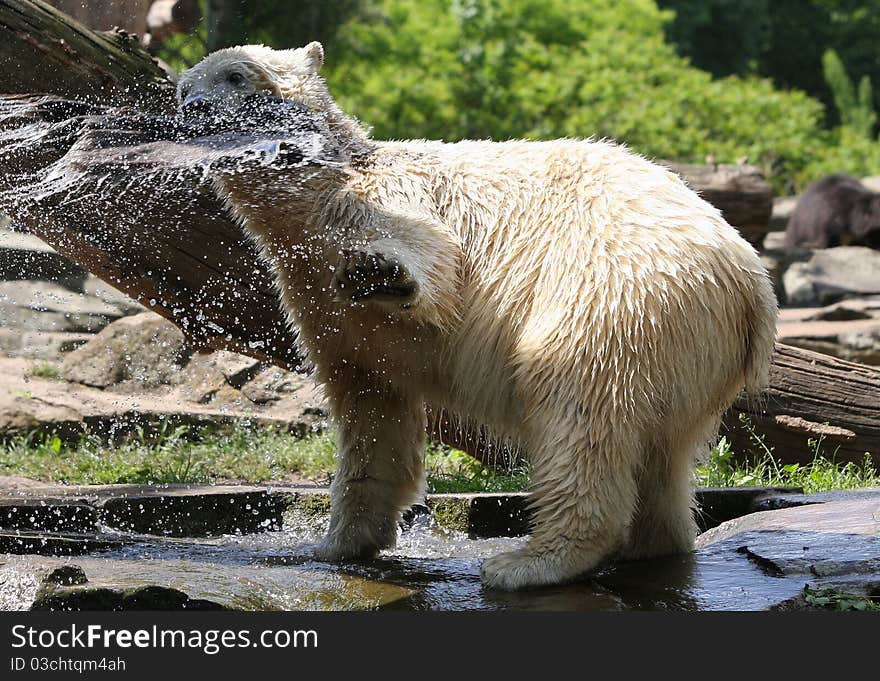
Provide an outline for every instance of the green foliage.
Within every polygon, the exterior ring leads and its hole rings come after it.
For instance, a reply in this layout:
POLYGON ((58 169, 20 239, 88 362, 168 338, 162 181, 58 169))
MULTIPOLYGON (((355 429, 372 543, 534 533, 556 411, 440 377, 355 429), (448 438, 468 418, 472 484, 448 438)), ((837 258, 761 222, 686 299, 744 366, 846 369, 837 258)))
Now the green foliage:
POLYGON ((658 0, 659 7, 674 11, 674 19, 667 27, 667 37, 676 47, 678 53, 691 59, 694 64, 718 77, 736 74, 742 75, 753 72, 770 37, 770 0, 658 0))
MULTIPOLYGON (((328 81, 341 106, 372 126, 378 139, 427 137, 431 139, 597 137, 615 138, 648 157, 701 163, 710 153, 717 162, 736 162, 744 158, 763 169, 779 193, 793 193, 827 172, 880 173, 880 151, 862 134, 874 123, 864 104, 877 96, 863 77, 848 124, 831 130, 822 103, 800 91, 776 88, 798 86, 831 103, 831 94, 823 76, 822 52, 832 45, 850 73, 874 75, 878 64, 867 61, 870 32, 880 28, 880 21, 849 0, 660 0, 663 10, 652 0, 299 0, 295 2, 228 0, 238 18, 222 42, 261 42, 280 49, 318 39, 325 43, 328 81), (691 57, 701 71, 678 53, 691 57)), ((159 55, 180 70, 200 59, 209 37, 203 24, 193 36, 174 36, 159 55)))
POLYGON ((874 110, 873 93, 870 80, 866 75, 861 79, 857 93, 854 83, 847 74, 845 68, 838 55, 834 50, 827 50, 823 56, 823 70, 825 79, 832 92, 833 98, 843 126, 847 127, 853 132, 869 140, 873 138, 873 132, 877 117, 874 110))
POLYGON ((278 50, 301 46, 315 40, 321 41, 328 51, 334 50, 336 32, 341 24, 351 18, 368 12, 369 4, 366 0, 225 0, 219 3, 201 1, 203 20, 192 34, 178 34, 165 41, 157 55, 178 72, 195 64, 206 54, 209 45, 213 49, 240 44, 265 44, 278 50), (217 21, 211 21, 212 13, 224 15, 217 21))
POLYGON ((803 592, 803 598, 806 603, 815 607, 838 611, 859 611, 880 612, 880 602, 864 596, 844 593, 832 588, 817 589, 805 584, 803 592))
MULTIPOLYGON (((831 92, 823 76, 822 56, 829 49, 835 50, 850 73, 866 76, 875 82, 880 78, 880 63, 877 59, 876 46, 880 30, 880 0, 658 0, 659 6, 675 11, 675 18, 668 28, 668 36, 681 54, 690 58, 698 66, 718 76, 756 74, 771 78, 778 87, 800 89, 819 99, 829 108, 833 105, 831 92)), ((829 121, 833 126, 838 122, 832 116, 829 121)), ((880 106, 880 99, 875 99, 874 106, 880 106)))
POLYGON ((799 92, 779 92, 767 80, 733 77, 713 81, 709 73, 693 68, 663 39, 667 16, 650 0, 514 0, 380 0, 378 20, 349 22, 340 29, 336 53, 329 64, 328 79, 342 106, 372 125, 378 138, 423 137, 452 140, 478 138, 613 137, 650 157, 702 162, 709 153, 719 162, 734 162, 743 157, 779 175, 778 187, 790 184, 821 146, 820 128, 822 105, 799 92))
POLYGON ((425 464, 428 483, 428 491, 432 493, 475 492, 506 492, 523 491, 528 488, 529 480, 528 468, 522 462, 514 462, 506 468, 500 469, 486 466, 463 451, 432 443, 427 448, 425 464))
POLYGON ((202 59, 206 53, 206 31, 204 23, 201 23, 193 33, 182 33, 172 36, 163 42, 157 56, 176 72, 181 72, 192 66, 202 59))
MULTIPOLYGON (((227 480, 257 482, 304 477, 320 483, 330 483, 336 466, 336 448, 333 432, 298 437, 281 430, 252 430, 245 428, 195 433, 183 428, 165 428, 151 435, 141 430, 134 436, 115 446, 110 446, 99 437, 87 434, 75 442, 65 442, 55 434, 36 431, 25 437, 15 438, 0 445, 0 474, 16 474, 36 479, 75 484, 103 484, 212 483, 227 480)), ((525 489, 528 483, 527 470, 519 465, 503 470, 489 469, 465 453, 448 447, 430 444, 425 455, 429 491, 446 492, 487 491, 517 491, 525 489)))
POLYGON ((0 447, 0 473, 21 475, 33 478, 74 484, 155 483, 209 483, 225 480, 244 480, 248 481, 281 480, 293 473, 325 482, 335 466, 335 447, 330 437, 317 435, 300 439, 281 431, 254 431, 243 429, 196 435, 180 428, 163 431, 156 435, 140 434, 116 446, 109 446, 99 437, 86 435, 76 442, 65 443, 56 435, 37 432, 7 442, 0 447))
POLYGON ((711 487, 758 486, 788 486, 803 487, 805 494, 838 489, 853 489, 880 485, 880 474, 875 470, 871 455, 867 452, 861 464, 850 462, 843 464, 836 462, 834 454, 827 456, 823 450, 823 439, 807 441, 806 445, 814 456, 809 464, 780 464, 773 455, 772 449, 767 447, 762 436, 758 435, 747 420, 744 424, 758 448, 757 452, 748 457, 739 457, 731 450, 729 442, 723 437, 711 452, 706 462, 697 468, 697 485, 711 487))
POLYGON ((792 178, 792 187, 803 188, 812 181, 828 174, 839 172, 845 172, 857 177, 880 174, 880 142, 869 138, 847 126, 840 126, 832 131, 822 133, 823 144, 817 148, 814 157, 806 160, 792 178))
POLYGON ((33 377, 55 380, 61 378, 60 370, 55 366, 47 362, 42 362, 31 367, 28 373, 33 377))

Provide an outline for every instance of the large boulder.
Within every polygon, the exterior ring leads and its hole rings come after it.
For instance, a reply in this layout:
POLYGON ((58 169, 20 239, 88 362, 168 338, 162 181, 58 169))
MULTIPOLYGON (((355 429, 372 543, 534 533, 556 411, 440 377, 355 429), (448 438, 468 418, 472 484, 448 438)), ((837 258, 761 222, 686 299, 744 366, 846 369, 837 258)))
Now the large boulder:
POLYGON ((61 374, 69 381, 102 388, 113 386, 138 390, 180 383, 180 371, 189 361, 191 353, 183 334, 175 325, 154 313, 147 312, 119 320, 99 333, 88 343, 67 355, 62 365, 61 374))
POLYGON ((221 350, 206 354, 195 355, 180 375, 181 386, 180 392, 186 400, 201 404, 227 402, 244 404, 247 400, 240 390, 259 370, 261 365, 258 360, 236 353, 221 350))
POLYGON ((33 280, 50 281, 81 293, 83 282, 88 275, 82 268, 58 253, 50 246, 34 235, 14 231, 4 226, 4 217, 0 215, 0 280, 33 280))
POLYGON ((780 231, 784 234, 789 219, 793 211, 799 197, 795 196, 791 197, 778 197, 774 199, 772 211, 769 226, 770 231, 780 231))
POLYGON ((817 306, 828 305, 844 299, 875 294, 880 294, 880 251, 864 247, 848 246, 815 251, 807 261, 792 263, 785 273, 783 280, 788 304, 794 306, 817 306))
POLYGON ((780 311, 778 326, 778 342, 864 364, 880 365, 880 296, 850 299, 822 308, 787 308, 780 311))

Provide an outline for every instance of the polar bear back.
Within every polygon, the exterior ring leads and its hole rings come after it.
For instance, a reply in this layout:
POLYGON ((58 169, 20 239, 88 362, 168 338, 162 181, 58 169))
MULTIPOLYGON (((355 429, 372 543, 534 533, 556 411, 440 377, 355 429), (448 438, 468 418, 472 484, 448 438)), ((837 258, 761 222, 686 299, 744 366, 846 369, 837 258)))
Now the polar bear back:
MULTIPOLYGON (((382 142, 378 155, 388 157, 387 181, 395 187, 384 196, 400 195, 398 210, 427 211, 456 236, 461 252, 461 322, 447 352, 457 369, 453 383, 466 393, 474 383, 494 384, 500 374, 534 391, 536 381, 592 390, 589 403, 607 405, 617 420, 649 403, 656 417, 658 403, 706 410, 713 399, 724 401, 751 382, 763 382, 763 377, 747 377, 751 336, 773 334, 775 300, 765 272, 753 248, 709 205, 668 169, 648 161, 613 143, 560 139, 550 142, 382 142)), ((482 404, 467 407, 490 418, 493 401, 489 390, 482 404)))

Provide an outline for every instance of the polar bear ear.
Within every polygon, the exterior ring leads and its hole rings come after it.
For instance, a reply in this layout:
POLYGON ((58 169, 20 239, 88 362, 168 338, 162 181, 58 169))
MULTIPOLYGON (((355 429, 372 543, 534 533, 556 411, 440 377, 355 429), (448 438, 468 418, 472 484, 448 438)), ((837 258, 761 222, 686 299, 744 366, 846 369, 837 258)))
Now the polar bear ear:
POLYGON ((324 62, 324 52, 322 44, 316 41, 314 41, 302 48, 307 68, 313 73, 317 73, 320 69, 324 62))

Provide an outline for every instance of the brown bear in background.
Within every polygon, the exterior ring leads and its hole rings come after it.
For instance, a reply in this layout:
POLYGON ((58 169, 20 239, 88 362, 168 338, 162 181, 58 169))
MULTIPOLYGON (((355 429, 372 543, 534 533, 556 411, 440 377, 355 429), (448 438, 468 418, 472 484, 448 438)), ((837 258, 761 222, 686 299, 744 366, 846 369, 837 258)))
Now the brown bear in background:
POLYGON ((787 225, 785 242, 788 250, 802 245, 811 248, 825 248, 847 245, 859 245, 880 249, 880 194, 871 191, 855 178, 844 174, 833 174, 810 185, 798 201, 787 225))

